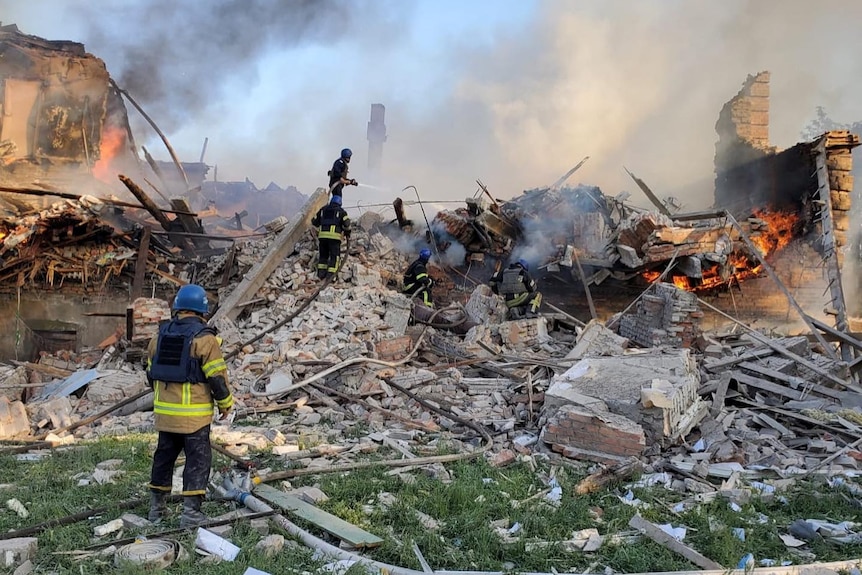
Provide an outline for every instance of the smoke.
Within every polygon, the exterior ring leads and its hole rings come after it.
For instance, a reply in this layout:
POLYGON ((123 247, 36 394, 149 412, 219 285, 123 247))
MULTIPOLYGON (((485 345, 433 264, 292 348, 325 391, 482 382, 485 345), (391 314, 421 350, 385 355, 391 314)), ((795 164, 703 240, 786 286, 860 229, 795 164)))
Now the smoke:
POLYGON ((862 120, 862 101, 855 97, 862 73, 862 37, 857 33, 862 11, 859 0, 642 0, 546 0, 538 2, 369 2, 340 0, 222 0, 200 3, 153 0, 121 1, 0 0, 3 17, 30 33, 85 42, 89 51, 105 59, 113 75, 147 108, 185 159, 197 160, 203 136, 211 137, 207 161, 219 164, 219 178, 295 185, 306 194, 325 183, 325 173, 343 146, 355 149, 351 176, 393 191, 350 188, 345 197, 391 201, 405 185, 417 185, 424 200, 462 199, 475 191, 474 179, 481 178, 497 198, 509 198, 526 189, 550 184, 586 154, 592 158, 569 182, 599 185, 610 196, 627 189, 639 206, 649 204, 623 171, 625 165, 646 181, 659 196, 675 195, 691 210, 711 204, 716 120, 722 104, 735 95, 748 74, 771 70, 771 141, 780 148, 791 147, 820 104, 838 121, 862 120), (373 182, 365 169, 365 132, 371 102, 385 103, 388 138, 383 151, 384 174, 373 182))
POLYGON ((148 113, 170 130, 176 130, 200 115, 211 116, 213 112, 229 114, 233 104, 241 102, 242 94, 231 93, 229 84, 252 88, 261 82, 261 62, 270 54, 299 46, 334 42, 343 35, 355 32, 353 13, 370 7, 362 2, 354 7, 341 0, 293 0, 286 2, 267 0, 217 0, 203 3, 168 0, 149 0, 140 2, 102 3, 87 2, 75 8, 75 13, 87 24, 83 33, 89 50, 106 60, 118 84, 147 106, 148 113))

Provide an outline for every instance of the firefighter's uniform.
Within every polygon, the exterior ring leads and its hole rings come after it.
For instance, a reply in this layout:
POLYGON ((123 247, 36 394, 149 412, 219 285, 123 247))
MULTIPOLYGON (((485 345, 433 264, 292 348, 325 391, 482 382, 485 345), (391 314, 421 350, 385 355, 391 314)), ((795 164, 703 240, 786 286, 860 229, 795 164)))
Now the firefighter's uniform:
POLYGON ((503 296, 509 312, 508 319, 512 320, 527 317, 534 317, 537 313, 542 301, 542 295, 537 290, 537 284, 526 269, 517 263, 513 263, 506 269, 494 274, 490 281, 490 286, 495 293, 503 296))
POLYGON ((170 493, 174 466, 181 451, 185 452, 186 461, 183 474, 184 509, 181 524, 205 519, 199 508, 205 495, 210 473, 212 457, 210 442, 210 429, 215 405, 224 416, 231 409, 234 400, 229 387, 226 363, 219 347, 220 341, 214 329, 208 326, 201 315, 186 311, 179 311, 174 319, 161 325, 157 336, 150 341, 148 348, 147 378, 154 390, 154 409, 155 429, 159 432, 158 443, 154 456, 149 487, 156 495, 170 493))
POLYGON ((339 205, 331 203, 319 210, 312 220, 312 224, 318 228, 319 252, 319 258, 317 266, 318 278, 323 279, 337 272, 339 266, 342 236, 349 238, 351 233, 350 226, 350 219, 346 211, 339 205))
POLYGON ((403 282, 403 288, 402 292, 412 298, 420 299, 425 306, 432 308, 434 307, 431 289, 433 282, 427 271, 427 260, 423 260, 421 257, 412 263, 404 273, 403 282))

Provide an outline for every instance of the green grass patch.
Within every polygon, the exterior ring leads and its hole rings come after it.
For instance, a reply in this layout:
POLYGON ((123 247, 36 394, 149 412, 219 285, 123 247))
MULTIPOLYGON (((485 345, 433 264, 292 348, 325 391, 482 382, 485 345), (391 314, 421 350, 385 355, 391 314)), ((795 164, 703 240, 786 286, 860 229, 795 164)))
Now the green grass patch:
MULTIPOLYGON (((415 542, 433 568, 457 570, 573 571, 613 569, 619 573, 694 569, 685 559, 643 537, 636 543, 612 544, 610 536, 629 529, 627 523, 636 510, 619 502, 620 486, 581 498, 573 496, 575 484, 583 477, 567 468, 555 472, 563 491, 562 501, 555 507, 536 495, 548 487, 549 467, 534 470, 522 463, 498 470, 480 460, 448 464, 449 481, 443 482, 422 470, 410 472, 410 482, 379 466, 352 472, 295 478, 292 485, 318 485, 330 498, 321 508, 384 539, 384 545, 368 553, 373 559, 418 570, 422 569, 411 547, 415 542), (595 527, 607 540, 594 554, 568 550, 560 543, 571 538, 574 531, 595 527), (493 526, 506 528, 519 523, 520 535, 507 543, 493 526)), ((137 573, 115 568, 110 558, 89 558, 77 563, 68 553, 94 544, 93 527, 121 516, 117 502, 148 496, 147 484, 156 434, 143 434, 100 439, 57 451, 38 461, 20 461, 14 456, 0 457, 0 483, 13 485, 2 496, 19 499, 31 513, 26 520, 4 507, 0 512, 0 530, 15 530, 87 509, 110 507, 103 514, 71 525, 47 529, 39 534, 38 569, 63 573, 137 573), (100 461, 122 458, 124 474, 114 484, 78 486, 78 474, 90 475, 100 461)), ((745 553, 778 561, 811 562, 810 556, 789 550, 779 538, 794 519, 819 519, 832 522, 861 521, 859 504, 847 493, 817 481, 805 481, 780 496, 754 498, 735 512, 723 497, 677 514, 671 509, 686 496, 660 488, 634 489, 636 496, 649 505, 639 510, 648 521, 687 526, 686 544, 727 567, 734 567, 745 553), (745 543, 734 535, 733 528, 745 529, 745 543)), ((271 573, 315 572, 323 564, 306 548, 294 544, 272 559, 261 555, 253 549, 262 536, 240 521, 229 538, 243 549, 237 563, 206 564, 193 554, 191 561, 170 567, 168 573, 209 574, 240 574, 250 565, 271 573)), ((862 544, 838 545, 822 539, 806 547, 820 562, 862 557, 862 544)), ((203 509, 211 517, 230 511, 231 503, 207 501, 203 509)), ((175 503, 172 517, 149 533, 177 526, 181 504, 175 503)), ((194 532, 173 536, 192 552, 194 532)), ((316 527, 288 517, 321 538, 329 537, 316 527)), ((274 463, 278 460, 266 451, 254 455, 259 462, 274 463)), ((393 457, 391 450, 383 449, 366 457, 393 457)), ((227 466, 227 461, 215 454, 214 469, 227 466)), ((127 511, 146 516, 146 503, 127 511)), ((436 447, 445 452, 448 446, 441 441, 436 447)), ((270 532, 280 532, 272 522, 270 532)))

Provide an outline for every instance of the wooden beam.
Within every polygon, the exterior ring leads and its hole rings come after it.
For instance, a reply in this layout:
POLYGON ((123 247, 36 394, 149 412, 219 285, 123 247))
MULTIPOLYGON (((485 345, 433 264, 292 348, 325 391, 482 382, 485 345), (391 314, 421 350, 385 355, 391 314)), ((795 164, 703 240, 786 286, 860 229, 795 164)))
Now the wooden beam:
POLYGON ((840 378, 826 371, 814 363, 788 350, 782 346, 774 342, 735 318, 706 302, 700 298, 697 300, 703 305, 733 322, 749 332, 754 340, 769 347, 780 354, 806 367, 813 372, 846 389, 862 393, 862 387, 840 378))
POLYGON ((254 495, 281 509, 314 525, 326 532, 356 548, 371 548, 378 547, 383 543, 383 539, 318 508, 294 496, 281 491, 265 484, 261 484, 254 487, 254 495))
MULTIPOLYGON (((25 195, 42 197, 43 196, 49 196, 64 199, 80 200, 81 196, 80 194, 65 192, 54 190, 47 190, 27 188, 19 188, 0 185, 0 193, 19 195, 25 195)), ((135 209, 146 209, 144 205, 130 203, 110 198, 97 197, 96 199, 105 204, 110 205, 135 209)), ((164 213, 177 214, 172 210, 160 210, 164 213)), ((194 215, 193 213, 188 215, 194 215)))
POLYGON ((318 188, 305 204, 278 235, 266 254, 246 273, 242 282, 226 297, 210 320, 211 324, 222 318, 236 319, 241 311, 238 307, 239 303, 253 298, 275 269, 282 264, 285 258, 293 252, 295 246, 309 226, 311 219, 328 201, 328 190, 324 188, 318 188))
POLYGON ((156 220, 160 224, 163 229, 167 231, 172 242, 179 247, 189 250, 194 250, 194 246, 188 238, 183 236, 171 234, 172 230, 171 221, 165 215, 164 211, 159 208, 146 193, 146 192, 127 176, 120 174, 118 177, 156 220))
POLYGON ((162 227, 165 231, 171 231, 171 223, 164 213, 138 185, 127 176, 120 174, 118 178, 130 191, 142 205, 156 220, 162 227))
POLYGON ((659 211, 662 214, 672 218, 673 216, 664 204, 652 191, 645 182, 636 176, 624 166, 626 172, 633 180, 647 197, 659 211))
POLYGON ((177 155, 170 144, 167 138, 157 125, 152 119, 126 90, 122 89, 115 83, 113 79, 108 80, 114 88, 127 99, 153 128, 162 140, 178 171, 185 185, 186 189, 190 187, 187 176, 177 155))
POLYGON ((741 384, 759 389, 793 400, 802 400, 804 395, 804 389, 794 390, 779 384, 747 375, 737 371, 731 372, 731 378, 741 384))
MULTIPOLYGON (((204 234, 204 230, 200 223, 194 215, 177 215, 177 219, 187 233, 196 234, 200 234, 200 236, 190 236, 197 247, 208 247, 209 243, 204 234)), ((191 212, 191 208, 185 198, 171 198, 170 202, 172 209, 187 212, 191 212)))
POLYGON ((788 375, 776 370, 770 369, 754 363, 748 362, 739 363, 739 368, 748 371, 777 380, 788 385, 793 389, 803 389, 807 387, 812 391, 821 395, 841 400, 845 400, 845 393, 834 389, 808 382, 798 377, 788 375))
POLYGON ((147 263, 149 252, 149 247, 152 229, 148 226, 143 226, 141 237, 139 244, 134 277, 130 297, 132 302, 141 296, 147 267, 147 263))
POLYGON ((725 570, 723 566, 701 554, 692 548, 675 539, 656 525, 642 518, 639 514, 635 514, 629 522, 629 526, 639 531, 649 538, 663 547, 672 551, 680 555, 692 563, 703 569, 725 570))
POLYGON ((854 334, 846 333, 828 325, 817 319, 809 316, 810 320, 814 326, 827 335, 833 336, 834 338, 843 343, 850 345, 858 350, 862 350, 862 341, 856 338, 854 334))
POLYGON ((579 277, 585 292, 592 320, 598 319, 596 310, 588 283, 576 249, 572 250, 579 277))
POLYGON ((224 288, 228 286, 233 266, 235 261, 236 253, 236 244, 233 244, 230 249, 227 255, 225 262, 225 266, 223 275, 220 287, 224 288))
POLYGON ((745 353, 738 357, 725 359, 714 362, 704 362, 704 367, 706 370, 714 373, 747 361, 758 359, 772 355, 776 352, 770 348, 764 349, 756 349, 745 353))

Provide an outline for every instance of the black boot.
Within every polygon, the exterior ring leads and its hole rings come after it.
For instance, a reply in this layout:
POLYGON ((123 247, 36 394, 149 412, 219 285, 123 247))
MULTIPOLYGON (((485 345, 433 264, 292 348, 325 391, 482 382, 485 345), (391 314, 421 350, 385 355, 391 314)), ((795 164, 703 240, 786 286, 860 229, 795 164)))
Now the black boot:
POLYGON ((166 500, 167 494, 166 492, 156 491, 151 491, 150 503, 150 507, 148 515, 148 520, 154 523, 158 523, 166 516, 167 512, 166 500))
POLYGON ((201 495, 185 496, 183 502, 183 509, 180 521, 180 528, 196 527, 202 523, 206 522, 207 518, 201 511, 201 506, 204 497, 201 495))

